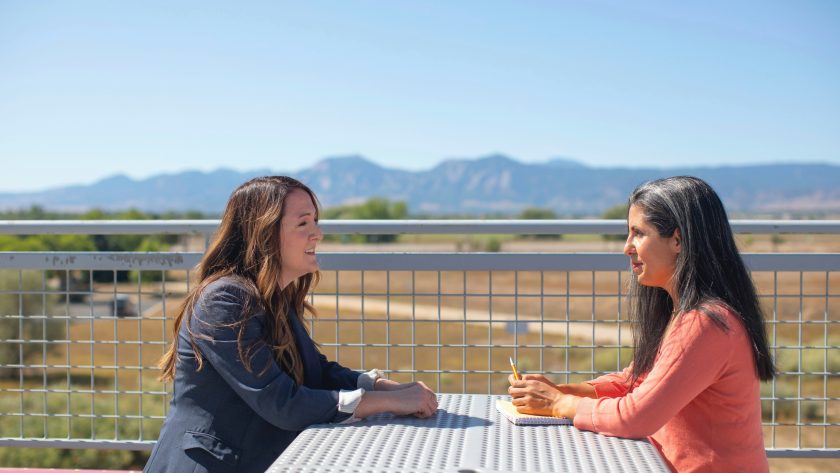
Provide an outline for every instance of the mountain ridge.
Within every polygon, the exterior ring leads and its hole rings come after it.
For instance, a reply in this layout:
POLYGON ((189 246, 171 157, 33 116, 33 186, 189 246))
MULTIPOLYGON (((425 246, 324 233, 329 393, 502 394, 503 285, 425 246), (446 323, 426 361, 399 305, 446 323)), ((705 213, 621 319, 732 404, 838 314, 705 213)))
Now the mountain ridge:
POLYGON ((59 211, 79 211, 95 208, 114 210, 133 208, 155 212, 196 210, 213 214, 221 213, 230 193, 241 183, 255 176, 270 174, 288 174, 312 186, 324 207, 357 203, 376 196, 405 201, 413 214, 494 214, 513 215, 528 207, 549 208, 561 215, 596 215, 609 207, 624 202, 630 191, 647 180, 676 175, 695 175, 708 181, 718 192, 729 210, 742 213, 781 212, 840 212, 840 166, 822 163, 798 164, 787 163, 663 168, 593 167, 564 157, 554 158, 542 163, 523 163, 499 152, 476 158, 447 159, 426 170, 412 171, 384 167, 360 155, 328 157, 298 172, 273 171, 266 168, 244 171, 222 168, 207 172, 192 170, 154 175, 139 180, 117 173, 88 185, 70 185, 33 192, 0 193, 0 209, 18 209, 36 205, 59 211))

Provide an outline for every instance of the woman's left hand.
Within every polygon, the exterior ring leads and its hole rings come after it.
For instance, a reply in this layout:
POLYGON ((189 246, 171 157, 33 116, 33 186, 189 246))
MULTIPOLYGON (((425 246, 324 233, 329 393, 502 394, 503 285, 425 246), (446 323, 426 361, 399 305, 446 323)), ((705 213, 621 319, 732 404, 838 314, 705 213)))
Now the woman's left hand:
POLYGON ((379 391, 393 391, 411 388, 412 387, 418 384, 418 382, 403 383, 399 383, 395 381, 389 379, 383 378, 378 378, 374 385, 374 390, 379 391))
POLYGON ((563 393, 554 386, 535 379, 512 381, 508 391, 513 398, 512 403, 520 413, 549 416, 573 418, 576 412, 580 397, 563 393))

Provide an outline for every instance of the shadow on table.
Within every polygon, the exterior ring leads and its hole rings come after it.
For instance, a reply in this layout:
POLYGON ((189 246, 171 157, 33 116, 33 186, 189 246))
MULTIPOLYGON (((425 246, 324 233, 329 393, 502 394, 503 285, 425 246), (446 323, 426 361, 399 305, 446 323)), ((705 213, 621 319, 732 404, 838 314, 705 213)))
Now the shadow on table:
POLYGON ((322 426, 331 428, 352 427, 379 426, 384 425, 399 425, 415 427, 438 428, 457 428, 484 427, 488 426, 493 423, 487 419, 448 411, 440 408, 433 417, 423 419, 410 416, 396 416, 392 414, 379 414, 368 418, 359 422, 348 424, 332 424, 322 426))

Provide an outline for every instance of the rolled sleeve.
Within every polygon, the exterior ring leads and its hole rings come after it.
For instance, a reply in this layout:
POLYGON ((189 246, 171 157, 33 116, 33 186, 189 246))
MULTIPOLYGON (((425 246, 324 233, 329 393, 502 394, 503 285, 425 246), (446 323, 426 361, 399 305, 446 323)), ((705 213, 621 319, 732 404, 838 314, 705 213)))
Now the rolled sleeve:
POLYGON ((383 377, 381 371, 377 369, 373 369, 373 370, 360 374, 357 380, 357 388, 365 389, 366 390, 371 391, 375 390, 375 386, 376 380, 383 377))
POLYGON ((349 416, 344 420, 339 423, 343 424, 347 424, 359 421, 361 419, 355 416, 355 411, 360 403, 366 391, 365 389, 361 388, 354 390, 342 390, 339 392, 338 411, 344 414, 349 414, 349 416))
POLYGON ((341 390, 339 393, 338 410, 340 413, 349 414, 348 418, 339 423, 348 424, 362 420, 355 416, 355 411, 362 399, 366 391, 374 391, 376 380, 382 377, 382 373, 379 369, 374 369, 364 373, 360 373, 357 379, 357 390, 341 390))
POLYGON ((593 410, 596 400, 591 398, 581 398, 578 404, 576 412, 573 421, 574 426, 580 430, 597 431, 593 417, 593 410))

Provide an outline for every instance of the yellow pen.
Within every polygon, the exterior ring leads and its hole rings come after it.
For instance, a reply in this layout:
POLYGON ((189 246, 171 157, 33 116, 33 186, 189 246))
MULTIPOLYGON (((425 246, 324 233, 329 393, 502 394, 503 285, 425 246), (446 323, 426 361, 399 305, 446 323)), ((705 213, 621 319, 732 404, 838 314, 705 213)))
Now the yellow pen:
POLYGON ((513 371, 513 374, 516 381, 521 380, 521 378, 519 374, 516 366, 512 358, 513 357, 509 357, 510 364, 513 371))

